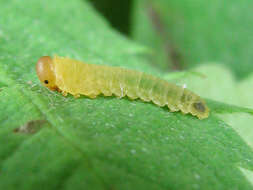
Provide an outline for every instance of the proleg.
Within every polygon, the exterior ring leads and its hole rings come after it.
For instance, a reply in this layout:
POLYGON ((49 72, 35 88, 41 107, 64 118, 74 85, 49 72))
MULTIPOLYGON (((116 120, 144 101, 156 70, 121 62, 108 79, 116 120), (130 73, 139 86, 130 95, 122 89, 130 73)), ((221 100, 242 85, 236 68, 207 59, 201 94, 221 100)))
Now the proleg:
POLYGON ((93 98, 101 94, 105 96, 113 96, 122 97, 127 96, 131 99, 140 99, 147 102, 151 101, 160 107, 167 106, 171 112, 180 111, 185 114, 189 113, 201 119, 207 118, 209 115, 209 109, 203 99, 189 90, 148 74, 118 67, 102 66, 101 65, 89 64, 79 61, 61 57, 55 56, 52 58, 48 56, 43 56, 37 61, 36 69, 39 79, 43 85, 52 90, 56 90, 60 92, 64 95, 71 94, 76 97, 82 95, 93 98))

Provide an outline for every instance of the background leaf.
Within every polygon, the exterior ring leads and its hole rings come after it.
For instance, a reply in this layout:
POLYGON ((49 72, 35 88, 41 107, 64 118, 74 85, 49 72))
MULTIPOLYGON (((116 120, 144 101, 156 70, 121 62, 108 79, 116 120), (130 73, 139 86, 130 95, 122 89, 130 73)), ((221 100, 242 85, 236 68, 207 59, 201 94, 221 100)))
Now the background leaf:
POLYGON ((243 78, 252 72, 252 57, 251 52, 252 48, 252 28, 251 24, 252 16, 252 8, 253 4, 251 0, 242 1, 230 0, 219 1, 221 0, 208 1, 180 0, 176 1, 158 0, 134 0, 134 10, 132 35, 135 40, 150 46, 153 50, 156 57, 152 62, 165 67, 180 69, 185 68, 191 68, 204 62, 215 62, 222 63, 229 67, 238 78, 243 78))

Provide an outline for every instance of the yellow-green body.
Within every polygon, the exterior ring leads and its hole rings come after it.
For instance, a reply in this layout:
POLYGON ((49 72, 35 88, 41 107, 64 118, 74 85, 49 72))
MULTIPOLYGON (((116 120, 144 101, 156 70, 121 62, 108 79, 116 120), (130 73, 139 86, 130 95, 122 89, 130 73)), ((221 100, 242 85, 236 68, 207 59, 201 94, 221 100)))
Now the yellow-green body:
POLYGON ((145 73, 139 72, 118 67, 102 66, 101 65, 89 64, 74 60, 55 56, 53 59, 54 71, 55 73, 56 85, 61 92, 65 95, 69 93, 76 97, 83 95, 93 98, 100 94, 106 96, 110 96, 114 95, 118 97, 122 97, 127 96, 131 99, 135 99, 139 98, 142 100, 147 102, 151 101, 159 106, 167 106, 172 111, 181 111, 184 113, 190 113, 200 119, 206 118, 209 114, 209 110, 204 101, 197 95, 185 88, 169 83, 166 81, 145 73))

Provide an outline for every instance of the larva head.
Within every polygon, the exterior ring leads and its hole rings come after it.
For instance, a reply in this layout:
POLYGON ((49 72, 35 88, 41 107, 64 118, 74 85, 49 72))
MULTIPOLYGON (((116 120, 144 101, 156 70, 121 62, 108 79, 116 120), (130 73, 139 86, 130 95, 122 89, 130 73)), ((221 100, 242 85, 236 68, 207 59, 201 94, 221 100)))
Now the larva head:
POLYGON ((206 104, 203 100, 199 99, 200 100, 196 100, 193 104, 192 102, 192 111, 194 114, 195 115, 200 119, 203 119, 208 117, 209 113, 209 109, 206 105, 206 104))
POLYGON ((57 88, 56 83, 55 85, 56 80, 53 62, 52 58, 49 56, 42 56, 38 61, 36 67, 36 71, 39 79, 43 85, 52 90, 57 90, 57 88))

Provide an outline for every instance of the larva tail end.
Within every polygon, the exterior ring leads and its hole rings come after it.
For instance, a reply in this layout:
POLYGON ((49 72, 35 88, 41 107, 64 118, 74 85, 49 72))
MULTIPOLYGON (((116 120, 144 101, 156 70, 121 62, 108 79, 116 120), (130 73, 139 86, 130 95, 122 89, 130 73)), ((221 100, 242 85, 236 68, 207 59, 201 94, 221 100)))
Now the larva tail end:
POLYGON ((206 104, 203 100, 201 100, 194 102, 192 105, 191 114, 196 116, 200 119, 204 119, 208 117, 209 115, 209 109, 206 104))

